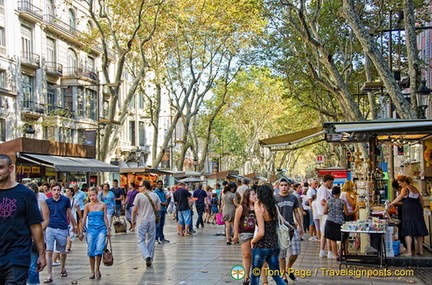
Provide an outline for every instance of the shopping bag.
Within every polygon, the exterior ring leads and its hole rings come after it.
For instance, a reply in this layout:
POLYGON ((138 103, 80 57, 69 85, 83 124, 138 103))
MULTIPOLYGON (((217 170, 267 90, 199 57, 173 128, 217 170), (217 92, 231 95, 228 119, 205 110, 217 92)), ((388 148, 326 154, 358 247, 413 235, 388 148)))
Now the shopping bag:
POLYGON ((114 215, 114 218, 113 225, 116 233, 120 233, 122 232, 126 233, 127 231, 127 225, 125 220, 120 218, 121 217, 115 217, 114 215))
POLYGON ((222 219, 223 216, 222 213, 218 213, 214 216, 216 217, 216 221, 218 225, 224 225, 225 223, 222 219))

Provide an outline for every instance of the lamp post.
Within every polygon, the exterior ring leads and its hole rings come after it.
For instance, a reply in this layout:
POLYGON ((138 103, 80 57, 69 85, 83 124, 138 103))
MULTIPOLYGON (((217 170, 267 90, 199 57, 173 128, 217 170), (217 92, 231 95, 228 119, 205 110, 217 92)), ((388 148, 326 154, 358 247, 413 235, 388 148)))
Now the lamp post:
POLYGON ((417 96, 419 110, 420 112, 420 119, 426 119, 426 109, 428 108, 429 102, 429 97, 432 90, 427 87, 426 84, 426 80, 422 80, 422 84, 421 85, 415 92, 417 96))
POLYGON ((196 158, 193 159, 194 171, 197 171, 198 159, 196 158))

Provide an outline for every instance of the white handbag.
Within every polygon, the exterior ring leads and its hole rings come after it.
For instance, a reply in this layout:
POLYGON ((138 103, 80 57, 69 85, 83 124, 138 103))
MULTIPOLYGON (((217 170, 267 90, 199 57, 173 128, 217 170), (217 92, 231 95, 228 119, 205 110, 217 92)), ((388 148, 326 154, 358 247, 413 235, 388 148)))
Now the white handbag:
POLYGON ((291 244, 290 229, 290 227, 286 224, 288 224, 281 214, 277 205, 276 207, 278 214, 278 229, 277 227, 278 241, 279 247, 281 250, 285 250, 289 248, 291 244))

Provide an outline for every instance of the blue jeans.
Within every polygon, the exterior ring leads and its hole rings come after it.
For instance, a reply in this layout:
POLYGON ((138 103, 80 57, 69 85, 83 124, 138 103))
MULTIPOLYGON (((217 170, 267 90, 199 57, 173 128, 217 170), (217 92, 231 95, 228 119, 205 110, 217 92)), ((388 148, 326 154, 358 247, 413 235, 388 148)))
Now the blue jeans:
POLYGON ((28 278, 27 283, 30 284, 40 284, 39 273, 40 272, 36 272, 37 268, 37 260, 39 256, 37 251, 33 251, 32 249, 31 254, 31 259, 30 266, 28 272, 28 278))
MULTIPOLYGON (((253 273, 255 268, 259 268, 261 270, 262 267, 265 261, 266 263, 267 261, 269 269, 274 270, 280 270, 279 263, 279 254, 280 250, 278 246, 274 248, 265 248, 267 249, 259 248, 251 248, 252 262, 252 268, 250 277, 250 281, 251 281, 250 285, 259 285, 260 281, 260 275, 256 276, 253 273)), ((272 275, 273 280, 275 281, 277 285, 285 285, 284 281, 280 275, 272 275)))
POLYGON ((166 211, 159 211, 160 220, 159 224, 156 225, 156 240, 162 241, 165 240, 165 235, 164 237, 163 229, 165 224, 166 216, 166 211))
POLYGON ((151 221, 153 222, 146 222, 142 223, 138 226, 137 237, 137 243, 143 259, 145 259, 149 257, 153 260, 155 245, 156 228, 155 221, 151 221))
POLYGON ((203 216, 205 209, 205 204, 203 203, 196 203, 196 208, 198 215, 197 221, 196 224, 197 228, 200 224, 203 226, 204 226, 203 216))

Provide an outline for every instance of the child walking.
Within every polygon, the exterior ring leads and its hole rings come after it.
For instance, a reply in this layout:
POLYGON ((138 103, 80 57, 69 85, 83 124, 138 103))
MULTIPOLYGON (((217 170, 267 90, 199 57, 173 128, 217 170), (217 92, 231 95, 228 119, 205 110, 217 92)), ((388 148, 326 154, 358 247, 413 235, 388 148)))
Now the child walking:
POLYGON ((211 212, 212 222, 213 226, 216 222, 216 213, 220 212, 219 211, 219 201, 217 193, 213 193, 212 195, 211 204, 211 212))
POLYGON ((324 214, 328 215, 325 227, 325 231, 324 234, 325 238, 330 240, 331 255, 329 252, 328 258, 333 258, 339 259, 336 241, 341 241, 341 227, 344 222, 344 213, 348 216, 355 214, 359 209, 357 206, 353 212, 349 212, 345 201, 339 198, 341 193, 341 188, 338 186, 334 186, 332 189, 332 197, 327 202, 324 209, 324 214))

